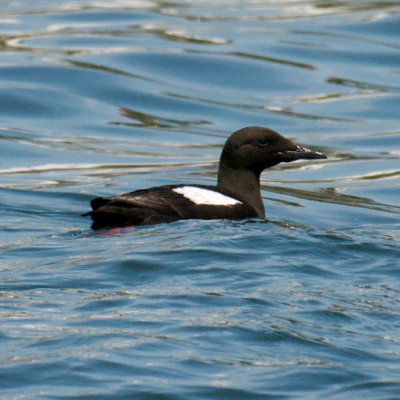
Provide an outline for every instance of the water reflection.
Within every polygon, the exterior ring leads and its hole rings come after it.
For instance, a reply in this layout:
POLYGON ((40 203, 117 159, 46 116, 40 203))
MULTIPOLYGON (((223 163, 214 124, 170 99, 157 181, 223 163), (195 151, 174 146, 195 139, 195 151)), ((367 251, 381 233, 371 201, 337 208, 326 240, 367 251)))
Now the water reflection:
POLYGON ((398 34, 400 3, 395 1, 280 1, 248 0, 159 2, 155 1, 42 1, 3 2, 0 14, 0 202, 1 294, 3 313, 0 384, 5 397, 58 397, 67 395, 71 397, 134 398, 327 398, 397 398, 399 337, 393 326, 398 306, 399 180, 400 134, 398 125, 400 64, 398 34), (81 214, 89 210, 89 199, 162 184, 215 184, 219 154, 229 133, 248 125, 268 126, 304 145, 328 153, 328 160, 281 164, 262 175, 262 192, 268 216, 266 220, 224 221, 187 221, 95 236, 81 214))
POLYGON ((338 204, 355 207, 365 208, 375 210, 387 212, 394 214, 400 214, 400 206, 396 206, 388 204, 379 203, 371 199, 358 196, 350 195, 338 192, 337 188, 331 187, 322 189, 318 192, 308 190, 291 188, 287 187, 279 186, 262 185, 263 189, 269 192, 279 193, 309 200, 338 204))
POLYGON ((171 128, 175 126, 189 126, 193 125, 197 126, 199 125, 210 124, 210 121, 205 120, 195 121, 187 121, 170 119, 166 119, 148 114, 142 112, 136 111, 129 109, 121 108, 121 115, 128 118, 138 121, 138 123, 133 123, 119 122, 118 124, 129 126, 141 126, 149 128, 171 128))
POLYGON ((371 93, 382 92, 393 91, 397 92, 400 91, 400 86, 393 86, 381 85, 373 83, 368 82, 364 82, 348 79, 336 77, 328 77, 327 82, 331 83, 350 87, 354 87, 360 89, 364 92, 371 93))

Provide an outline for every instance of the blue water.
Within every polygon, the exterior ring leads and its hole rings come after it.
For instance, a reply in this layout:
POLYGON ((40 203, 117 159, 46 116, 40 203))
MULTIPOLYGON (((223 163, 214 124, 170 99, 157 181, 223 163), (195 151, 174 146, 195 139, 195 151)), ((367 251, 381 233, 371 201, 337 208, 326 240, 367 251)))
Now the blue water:
POLYGON ((228 1, 93 1, 2 1, 0 8, 0 305, 0 399, 121 399, 172 400, 191 399, 400 399, 400 41, 400 1, 228 1), (267 126, 304 145, 326 152, 329 159, 282 164, 262 174, 262 193, 267 214, 266 220, 224 221, 180 221, 106 235, 91 231, 89 219, 82 217, 93 197, 170 183, 214 184, 221 147, 231 132, 248 125, 267 126))

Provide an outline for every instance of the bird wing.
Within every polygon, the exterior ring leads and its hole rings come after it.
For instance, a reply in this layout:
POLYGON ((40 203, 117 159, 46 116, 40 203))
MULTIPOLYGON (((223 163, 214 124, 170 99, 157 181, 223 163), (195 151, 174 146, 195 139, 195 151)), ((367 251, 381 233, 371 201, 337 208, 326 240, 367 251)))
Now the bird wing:
POLYGON ((150 210, 162 214, 173 215, 179 218, 185 218, 185 208, 189 207, 191 202, 182 201, 182 195, 173 191, 171 186, 161 186, 142 190, 139 190, 108 198, 97 198, 91 201, 91 206, 95 211, 103 207, 108 206, 126 208, 140 208, 150 210))

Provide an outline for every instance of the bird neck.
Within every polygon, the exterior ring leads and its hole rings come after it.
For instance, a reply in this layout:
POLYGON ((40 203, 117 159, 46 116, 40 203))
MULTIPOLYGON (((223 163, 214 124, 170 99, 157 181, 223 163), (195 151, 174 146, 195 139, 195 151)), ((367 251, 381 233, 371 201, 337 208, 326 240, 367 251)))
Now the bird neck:
POLYGON ((265 217, 265 211, 260 190, 260 174, 257 174, 250 170, 233 168, 222 164, 219 169, 218 176, 218 182, 217 186, 220 191, 239 199, 255 209, 258 217, 263 218, 265 217))

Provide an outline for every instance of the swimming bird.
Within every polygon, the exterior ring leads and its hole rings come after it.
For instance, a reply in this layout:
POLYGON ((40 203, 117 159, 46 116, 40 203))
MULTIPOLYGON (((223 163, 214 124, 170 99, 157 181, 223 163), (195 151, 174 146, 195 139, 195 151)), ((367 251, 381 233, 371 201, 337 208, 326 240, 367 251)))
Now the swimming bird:
POLYGON ((265 218, 265 211, 260 190, 260 176, 263 170, 274 166, 282 162, 290 162, 300 159, 326 159, 325 154, 297 145, 277 132, 263 127, 251 126, 236 131, 229 137, 224 146, 220 157, 217 186, 190 184, 180 184, 159 186, 135 191, 112 197, 101 197, 91 200, 91 206, 93 210, 86 214, 91 216, 93 220, 92 229, 98 229, 108 227, 143 225, 177 221, 181 219, 230 219, 265 218))

